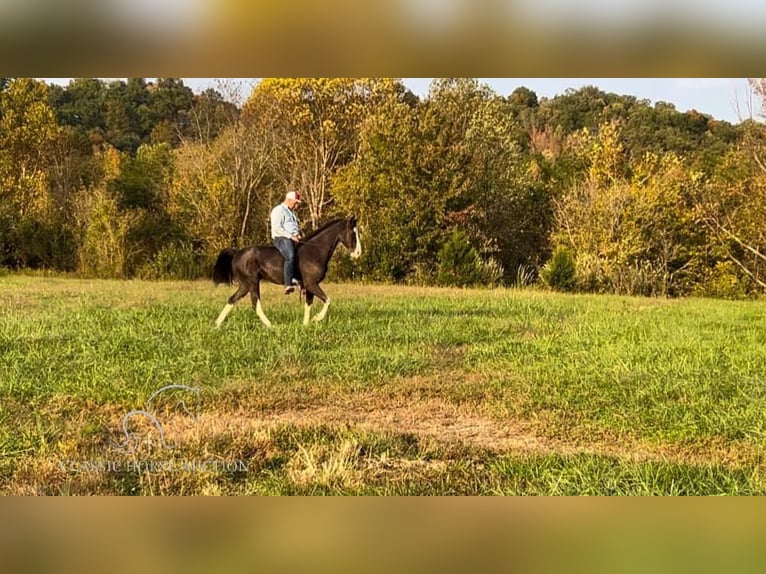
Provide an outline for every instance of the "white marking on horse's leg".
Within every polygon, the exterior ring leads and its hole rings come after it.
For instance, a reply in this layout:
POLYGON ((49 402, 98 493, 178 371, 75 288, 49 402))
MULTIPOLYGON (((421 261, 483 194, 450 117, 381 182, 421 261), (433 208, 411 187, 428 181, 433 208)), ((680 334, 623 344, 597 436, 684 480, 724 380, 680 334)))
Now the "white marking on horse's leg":
POLYGON ((261 303, 259 298, 256 304, 256 313, 260 319, 266 327, 271 327, 272 325, 268 318, 266 316, 262 308, 261 303))
POLYGON ((311 306, 307 303, 304 302, 304 312, 303 325, 308 325, 310 320, 310 314, 311 306))
POLYGON ((230 313, 234 306, 231 304, 227 304, 223 309, 219 315, 215 323, 217 328, 219 328, 225 319, 228 314, 230 313))
POLYGON ((322 321, 324 318, 327 312, 330 303, 330 299, 328 297, 323 307, 319 313, 312 319, 315 321, 322 321))
POLYGON ((354 250, 351 254, 352 259, 353 258, 357 258, 361 256, 362 252, 361 244, 359 235, 357 227, 354 227, 354 233, 356 237, 356 246, 354 250))

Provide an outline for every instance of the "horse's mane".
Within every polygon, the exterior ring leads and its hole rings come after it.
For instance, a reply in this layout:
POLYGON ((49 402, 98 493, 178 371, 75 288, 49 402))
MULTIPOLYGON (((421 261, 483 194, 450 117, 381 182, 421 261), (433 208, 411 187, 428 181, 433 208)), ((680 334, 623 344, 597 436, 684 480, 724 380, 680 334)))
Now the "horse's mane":
POLYGON ((304 243, 310 240, 330 227, 345 220, 341 218, 336 218, 329 221, 309 234, 303 241, 304 243))

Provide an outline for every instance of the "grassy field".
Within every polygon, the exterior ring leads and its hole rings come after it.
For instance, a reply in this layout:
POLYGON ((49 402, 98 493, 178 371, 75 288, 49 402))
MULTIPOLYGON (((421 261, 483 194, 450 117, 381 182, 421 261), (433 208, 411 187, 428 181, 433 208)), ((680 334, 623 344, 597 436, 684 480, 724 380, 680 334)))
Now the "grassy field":
POLYGON ((575 296, 512 290, 459 290, 330 284, 325 289, 333 300, 326 322, 303 327, 298 296, 284 297, 276 286, 264 286, 264 308, 275 328, 264 329, 246 298, 217 331, 213 323, 232 290, 205 282, 121 282, 21 276, 0 277, 0 488, 4 494, 765 494, 766 303, 575 296), (171 384, 197 389, 171 388, 151 396, 171 384))

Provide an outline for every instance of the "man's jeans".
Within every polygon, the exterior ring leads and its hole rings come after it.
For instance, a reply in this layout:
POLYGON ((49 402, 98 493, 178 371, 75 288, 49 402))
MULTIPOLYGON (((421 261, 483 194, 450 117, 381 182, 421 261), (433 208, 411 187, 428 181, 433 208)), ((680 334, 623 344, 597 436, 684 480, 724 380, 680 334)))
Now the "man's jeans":
POLYGON ((291 239, 282 237, 277 237, 273 240, 275 246, 285 259, 284 270, 284 287, 291 286, 294 275, 295 257, 295 244, 291 239))

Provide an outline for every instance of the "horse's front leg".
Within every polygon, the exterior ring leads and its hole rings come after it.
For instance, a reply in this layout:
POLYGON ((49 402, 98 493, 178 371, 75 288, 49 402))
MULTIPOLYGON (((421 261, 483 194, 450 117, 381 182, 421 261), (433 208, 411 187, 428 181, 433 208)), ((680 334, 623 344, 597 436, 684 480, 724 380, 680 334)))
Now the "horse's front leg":
POLYGON ((304 313, 303 324, 304 326, 309 324, 310 320, 311 304, 312 306, 314 295, 306 290, 305 294, 304 309, 304 313))
POLYGON ((257 315, 264 325, 269 329, 272 325, 272 324, 265 314, 262 308, 260 298, 260 283, 256 282, 251 292, 251 297, 254 308, 257 315))
POLYGON ((314 315, 313 320, 318 322, 323 320, 325 317, 329 308, 330 300, 331 299, 327 298, 323 301, 323 306, 319 313, 315 316, 314 315))
POLYGON ((323 306, 319 313, 313 317, 313 320, 318 322, 323 320, 327 313, 330 302, 329 298, 317 284, 312 289, 315 295, 323 302, 323 306))

